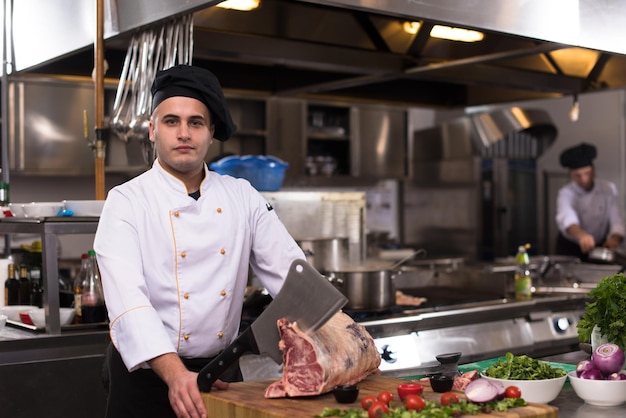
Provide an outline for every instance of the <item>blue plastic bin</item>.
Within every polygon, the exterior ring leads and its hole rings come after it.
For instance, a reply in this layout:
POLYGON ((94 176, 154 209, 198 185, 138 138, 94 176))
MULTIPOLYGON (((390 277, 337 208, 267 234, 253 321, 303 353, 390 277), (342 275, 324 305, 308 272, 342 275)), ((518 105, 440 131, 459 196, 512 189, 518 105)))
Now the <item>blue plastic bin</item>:
POLYGON ((234 177, 247 179, 258 191, 279 191, 284 180, 285 173, 289 165, 281 159, 272 156, 254 155, 246 155, 244 156, 228 156, 210 164, 209 168, 214 171, 220 174, 230 175, 234 177))

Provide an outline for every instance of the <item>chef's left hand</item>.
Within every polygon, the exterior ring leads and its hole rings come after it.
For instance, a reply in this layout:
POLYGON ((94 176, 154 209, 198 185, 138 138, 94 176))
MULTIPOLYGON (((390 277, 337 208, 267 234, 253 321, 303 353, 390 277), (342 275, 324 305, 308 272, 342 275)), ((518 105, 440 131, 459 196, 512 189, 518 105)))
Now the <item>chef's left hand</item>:
POLYGON ((602 246, 606 248, 613 249, 617 248, 620 246, 621 242, 621 237, 613 235, 612 235, 604 242, 602 246))

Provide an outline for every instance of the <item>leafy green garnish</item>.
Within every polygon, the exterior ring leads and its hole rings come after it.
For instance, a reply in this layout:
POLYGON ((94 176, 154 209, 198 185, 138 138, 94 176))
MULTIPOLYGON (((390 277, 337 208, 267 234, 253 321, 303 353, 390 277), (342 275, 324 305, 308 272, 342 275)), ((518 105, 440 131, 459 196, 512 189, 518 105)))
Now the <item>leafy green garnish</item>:
POLYGON ((531 358, 525 355, 515 356, 511 353, 507 352, 504 359, 500 359, 495 363, 487 368, 483 373, 486 376, 494 378, 514 380, 541 380, 561 377, 566 375, 567 373, 564 369, 556 368, 545 362, 531 358))
POLYGON ((626 277, 622 272, 614 275, 605 277, 599 281, 595 288, 589 291, 589 296, 591 301, 586 303, 586 309, 578 323, 578 337, 581 342, 590 342, 593 329, 596 325, 600 328, 602 335, 607 337, 608 341, 616 344, 625 350, 626 346, 626 277))
MULTIPOLYGON (((421 411, 414 411, 408 410, 404 407, 390 408, 389 413, 384 415, 385 418, 448 418, 463 415, 476 415, 482 412, 489 413, 493 411, 502 412, 507 412, 510 408, 521 407, 528 405, 524 399, 520 398, 504 398, 504 399, 481 404, 470 402, 464 399, 454 404, 444 406, 437 402, 431 401, 426 401, 426 407, 421 411)), ((318 417, 363 418, 367 417, 367 411, 360 409, 350 409, 344 410, 328 408, 324 408, 321 414, 315 416, 318 417)))

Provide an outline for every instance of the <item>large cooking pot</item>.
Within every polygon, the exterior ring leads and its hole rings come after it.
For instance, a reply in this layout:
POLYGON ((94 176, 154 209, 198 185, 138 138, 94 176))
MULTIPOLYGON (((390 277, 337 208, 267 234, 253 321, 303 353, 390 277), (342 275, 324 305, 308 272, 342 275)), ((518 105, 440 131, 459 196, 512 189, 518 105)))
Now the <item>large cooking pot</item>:
POLYGON ((395 305, 395 288, 393 280, 396 272, 389 270, 364 270, 360 271, 356 270, 344 270, 340 271, 331 271, 327 273, 329 281, 349 299, 344 309, 356 311, 380 311, 388 309, 395 305))
POLYGON ((349 259, 349 238, 337 237, 335 238, 318 238, 297 240, 298 244, 305 254, 307 262, 322 274, 325 274, 327 271, 339 269, 341 265, 347 264, 349 259))
POLYGON ((400 266, 425 250, 419 250, 391 265, 375 261, 366 262, 362 265, 343 268, 341 270, 329 271, 326 274, 330 282, 347 297, 348 301, 344 309, 355 311, 384 311, 396 305, 396 291, 394 279, 400 272, 400 266))

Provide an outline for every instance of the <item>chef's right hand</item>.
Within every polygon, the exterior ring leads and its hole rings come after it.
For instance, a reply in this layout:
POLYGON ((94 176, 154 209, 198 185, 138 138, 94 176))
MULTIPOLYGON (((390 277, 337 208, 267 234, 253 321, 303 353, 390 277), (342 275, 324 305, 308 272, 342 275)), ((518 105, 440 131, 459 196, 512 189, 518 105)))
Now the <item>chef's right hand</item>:
POLYGON ((172 408, 178 418, 206 418, 207 414, 203 399, 197 385, 197 373, 185 370, 183 373, 177 375, 177 379, 168 382, 169 391, 168 395, 172 408))
POLYGON ((585 233, 579 238, 579 246, 582 252, 582 253, 586 254, 587 253, 596 246, 595 240, 592 235, 585 233))

